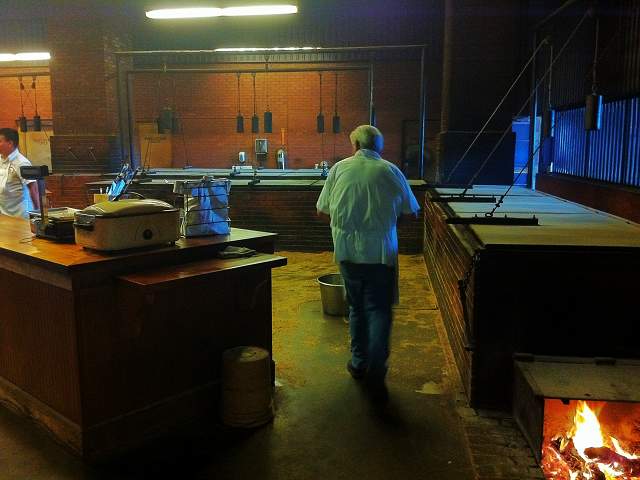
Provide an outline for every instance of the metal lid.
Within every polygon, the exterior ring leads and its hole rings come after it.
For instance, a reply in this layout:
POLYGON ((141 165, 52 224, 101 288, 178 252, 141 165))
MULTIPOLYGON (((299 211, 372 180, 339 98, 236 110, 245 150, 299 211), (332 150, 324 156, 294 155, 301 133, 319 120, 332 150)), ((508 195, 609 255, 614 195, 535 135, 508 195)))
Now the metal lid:
POLYGON ((100 202, 85 208, 80 213, 88 215, 92 215, 98 217, 119 217, 140 215, 156 213, 167 211, 177 211, 173 206, 163 201, 154 199, 124 199, 126 200, 100 202))

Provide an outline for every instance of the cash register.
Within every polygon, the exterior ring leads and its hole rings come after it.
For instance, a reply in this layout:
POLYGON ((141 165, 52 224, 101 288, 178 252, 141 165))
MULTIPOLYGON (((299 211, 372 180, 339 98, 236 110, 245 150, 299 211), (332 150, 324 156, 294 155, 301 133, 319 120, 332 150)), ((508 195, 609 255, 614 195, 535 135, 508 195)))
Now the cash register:
POLYGON ((29 218, 31 231, 39 238, 44 238, 61 242, 73 242, 75 237, 73 224, 74 220, 74 215, 77 209, 64 207, 58 208, 47 208, 44 203, 45 184, 44 178, 49 175, 48 165, 40 165, 38 166, 22 166, 20 169, 20 174, 25 180, 37 180, 40 209, 39 211, 29 211, 29 218))

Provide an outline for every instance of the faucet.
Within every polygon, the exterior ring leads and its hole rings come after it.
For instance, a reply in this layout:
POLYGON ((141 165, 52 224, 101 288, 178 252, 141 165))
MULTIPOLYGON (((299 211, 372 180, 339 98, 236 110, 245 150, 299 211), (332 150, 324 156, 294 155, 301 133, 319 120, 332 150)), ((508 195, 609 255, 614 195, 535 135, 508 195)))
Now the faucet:
POLYGON ((247 184, 252 186, 258 184, 260 181, 261 180, 257 178, 257 170, 254 166, 253 171, 253 178, 247 184))

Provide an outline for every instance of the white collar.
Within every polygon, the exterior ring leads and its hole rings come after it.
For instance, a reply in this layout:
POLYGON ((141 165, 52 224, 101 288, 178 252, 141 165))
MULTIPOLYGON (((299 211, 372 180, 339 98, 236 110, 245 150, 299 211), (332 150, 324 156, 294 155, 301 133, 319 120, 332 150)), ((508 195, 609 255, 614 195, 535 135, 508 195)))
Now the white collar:
POLYGON ((374 150, 361 148, 356 153, 356 155, 360 154, 367 157, 371 157, 375 158, 380 159, 382 158, 380 154, 374 150))
POLYGON ((12 161, 16 159, 19 154, 19 150, 17 147, 5 158, 4 156, 0 156, 1 159, 6 162, 7 161, 12 161))

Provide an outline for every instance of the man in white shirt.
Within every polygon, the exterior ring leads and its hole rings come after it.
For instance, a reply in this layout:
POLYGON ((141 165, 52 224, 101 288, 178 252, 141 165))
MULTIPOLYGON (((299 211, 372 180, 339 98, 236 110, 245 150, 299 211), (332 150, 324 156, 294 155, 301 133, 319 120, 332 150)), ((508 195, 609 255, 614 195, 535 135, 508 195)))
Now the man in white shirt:
POLYGON ((20 173, 20 166, 30 166, 31 162, 18 151, 19 138, 18 133, 15 129, 3 128, 0 131, 0 214, 28 218, 28 212, 30 208, 39 209, 39 200, 37 182, 33 180, 24 180, 20 173))
POLYGON ((384 379, 386 374, 392 318, 392 305, 397 299, 397 278, 398 244, 396 224, 400 216, 416 216, 420 208, 402 172, 393 164, 380 157, 384 141, 379 129, 369 125, 360 125, 349 135, 355 154, 335 164, 330 170, 316 206, 319 216, 330 219, 334 248, 334 257, 344 279, 349 307, 349 320, 351 340, 351 357, 346 368, 355 379, 365 378, 375 394, 386 398, 384 379))

